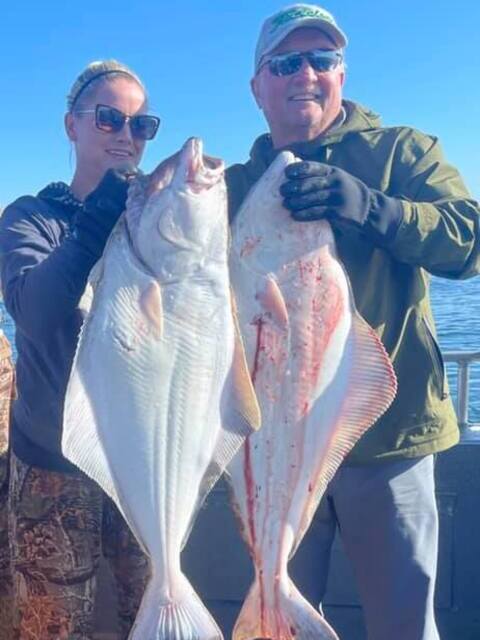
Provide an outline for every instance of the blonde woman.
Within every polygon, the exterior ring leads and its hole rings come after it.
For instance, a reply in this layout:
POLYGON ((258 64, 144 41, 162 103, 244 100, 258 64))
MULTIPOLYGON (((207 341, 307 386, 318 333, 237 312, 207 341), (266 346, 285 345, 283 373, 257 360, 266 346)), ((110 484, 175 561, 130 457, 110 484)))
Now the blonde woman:
POLYGON ((75 150, 76 165, 71 185, 58 182, 47 185, 37 196, 23 196, 7 207, 0 222, 1 277, 5 304, 16 325, 18 399, 14 403, 12 415, 12 448, 10 490, 10 535, 14 581, 14 639, 47 640, 92 638, 96 575, 101 549, 110 558, 118 589, 121 638, 127 638, 141 598, 148 569, 147 562, 116 509, 96 485, 65 460, 61 453, 61 429, 64 394, 82 320, 78 306, 89 272, 102 253, 109 234, 124 209, 129 180, 137 170, 147 141, 155 137, 160 119, 149 114, 146 91, 139 77, 125 65, 112 60, 92 63, 79 75, 68 95, 64 129, 75 150))

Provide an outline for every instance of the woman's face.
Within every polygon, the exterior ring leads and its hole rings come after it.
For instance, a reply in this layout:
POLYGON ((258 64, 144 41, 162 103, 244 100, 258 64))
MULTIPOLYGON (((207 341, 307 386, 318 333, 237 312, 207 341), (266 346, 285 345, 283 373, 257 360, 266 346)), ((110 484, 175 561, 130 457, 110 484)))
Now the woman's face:
POLYGON ((136 167, 140 163, 146 141, 132 137, 128 121, 120 131, 108 133, 98 129, 95 123, 95 113, 76 113, 75 111, 94 110, 97 104, 107 105, 116 108, 129 117, 141 113, 146 113, 147 108, 146 97, 142 88, 132 79, 125 77, 118 77, 101 83, 93 94, 87 97, 73 113, 68 113, 66 117, 66 128, 69 139, 74 143, 76 156, 76 175, 89 183, 98 183, 108 169, 132 165, 136 167))

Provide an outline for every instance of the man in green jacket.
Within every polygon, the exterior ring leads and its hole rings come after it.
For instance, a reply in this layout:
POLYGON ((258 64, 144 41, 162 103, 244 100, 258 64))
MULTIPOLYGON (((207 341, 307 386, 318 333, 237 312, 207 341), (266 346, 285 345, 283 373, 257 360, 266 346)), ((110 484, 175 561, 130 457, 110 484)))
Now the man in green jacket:
POLYGON ((285 206, 299 223, 326 218, 332 223, 339 255, 349 275, 358 310, 380 336, 391 357, 398 379, 398 394, 390 409, 360 440, 334 478, 316 516, 323 539, 318 544, 324 568, 319 591, 324 594, 331 545, 337 525, 355 573, 366 618, 369 640, 439 640, 432 609, 437 559, 438 519, 434 493, 433 454, 457 444, 459 433, 436 337, 429 299, 429 274, 458 279, 476 275, 480 270, 480 207, 469 195, 457 171, 445 162, 436 138, 407 127, 383 128, 377 115, 355 103, 342 99, 346 37, 330 14, 316 5, 296 4, 281 10, 265 21, 256 48, 252 92, 269 125, 270 133, 255 140, 248 163, 231 166, 226 174, 232 219, 247 193, 282 149, 289 149, 304 161, 288 166, 281 190, 285 206))

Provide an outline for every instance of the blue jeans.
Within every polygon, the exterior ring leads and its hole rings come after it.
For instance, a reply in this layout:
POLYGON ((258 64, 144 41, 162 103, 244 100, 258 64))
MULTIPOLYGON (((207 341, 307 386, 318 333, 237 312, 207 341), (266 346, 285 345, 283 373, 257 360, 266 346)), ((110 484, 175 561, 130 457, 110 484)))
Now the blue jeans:
POLYGON ((434 459, 431 455, 426 457, 368 466, 344 466, 339 469, 319 507, 315 519, 315 533, 320 557, 315 559, 316 570, 320 569, 320 598, 325 594, 331 546, 337 525, 347 555, 352 565, 366 621, 368 640, 439 640, 434 615, 434 593, 437 563, 438 539, 438 516, 434 491, 434 459))

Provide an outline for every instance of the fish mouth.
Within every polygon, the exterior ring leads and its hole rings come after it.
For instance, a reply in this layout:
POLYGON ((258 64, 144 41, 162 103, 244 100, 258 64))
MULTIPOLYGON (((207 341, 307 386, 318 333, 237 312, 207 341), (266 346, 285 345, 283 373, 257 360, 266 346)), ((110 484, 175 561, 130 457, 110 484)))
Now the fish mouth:
POLYGON ((191 162, 193 168, 199 171, 204 170, 212 170, 214 171, 222 169, 224 164, 221 159, 203 154, 203 142, 200 138, 192 137, 185 142, 182 152, 186 154, 187 160, 191 162))
POLYGON ((176 188, 194 195, 210 188, 216 184, 223 178, 225 167, 223 160, 210 156, 203 155, 203 143, 200 138, 192 137, 187 140, 179 151, 159 164, 150 176, 150 184, 148 190, 148 195, 165 188, 175 182, 176 188))
POLYGON ((203 155, 203 143, 200 138, 192 137, 186 141, 182 149, 180 164, 185 166, 185 183, 189 191, 195 193, 199 193, 214 186, 223 176, 225 167, 223 160, 210 156, 203 155))

